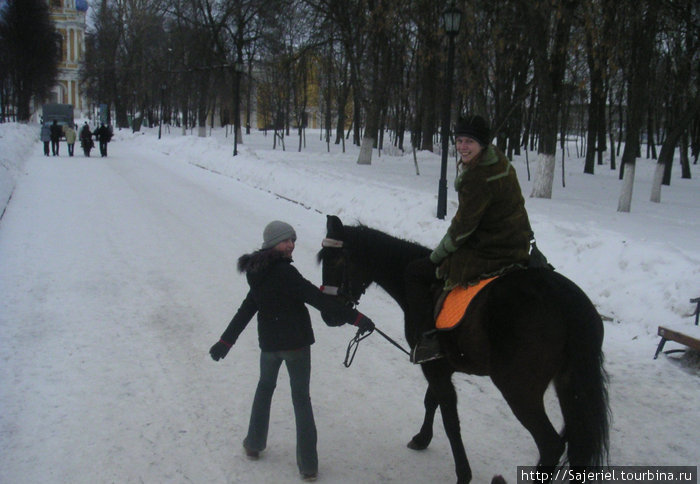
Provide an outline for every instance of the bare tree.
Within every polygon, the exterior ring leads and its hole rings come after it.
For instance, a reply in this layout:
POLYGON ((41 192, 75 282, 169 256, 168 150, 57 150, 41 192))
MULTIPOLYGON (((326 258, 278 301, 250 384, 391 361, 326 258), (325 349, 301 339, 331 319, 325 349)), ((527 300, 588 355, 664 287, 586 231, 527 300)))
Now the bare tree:
POLYGON ((606 149, 606 115, 605 111, 607 94, 606 89, 612 46, 614 38, 616 19, 615 11, 616 0, 592 0, 584 3, 582 11, 582 16, 585 39, 586 56, 589 70, 590 86, 589 84, 590 99, 588 107, 587 140, 587 148, 584 166, 584 173, 593 174, 596 162, 596 153, 598 157, 598 164, 602 164, 603 153, 606 149))
MULTIPOLYGON (((198 116, 200 127, 218 108, 223 122, 241 126, 236 110, 239 81, 245 90, 247 120, 255 103, 259 122, 280 129, 300 128, 300 147, 310 106, 321 110, 329 144, 331 124, 336 128, 336 143, 344 143, 349 125, 355 145, 363 143, 358 163, 370 162, 374 147, 381 149, 386 131, 397 146, 402 146, 403 132, 411 129, 414 147, 431 149, 442 108, 438 101, 445 53, 439 18, 445 2, 380 0, 98 0, 93 3, 96 14, 87 42, 85 78, 91 99, 113 105, 120 125, 128 112, 142 112, 146 123, 156 119, 164 97, 163 78, 167 78, 167 103, 175 121, 190 126, 198 116), (247 75, 235 74, 233 66, 243 59, 247 75)), ((611 169, 616 169, 616 158, 625 146, 621 175, 628 172, 644 138, 651 153, 656 140, 665 144, 661 158, 669 161, 671 141, 680 147, 683 177, 689 172, 688 150, 697 158, 700 148, 700 115, 694 114, 683 129, 684 114, 698 89, 698 9, 693 0, 652 1, 610 0, 459 0, 466 21, 456 41, 455 88, 450 116, 467 111, 488 115, 497 134, 496 143, 512 157, 523 143, 540 152, 531 196, 551 198, 556 151, 574 132, 586 152, 585 173, 594 173, 607 147, 611 169)), ((0 104, 6 106, 10 89, 0 82, 0 104)), ((664 183, 668 180, 672 163, 663 161, 664 183)), ((0 63, 8 61, 5 51, 1 51, 0 63)))
POLYGON ((16 108, 16 119, 25 123, 31 117, 30 107, 33 98, 40 102, 47 97, 56 80, 60 49, 59 48, 60 39, 49 17, 48 3, 44 0, 9 0, 0 11, 0 50, 2 51, 0 77, 4 93, 3 106, 13 104, 16 108))
POLYGON ((536 0, 525 10, 529 15, 529 22, 532 27, 532 38, 534 55, 535 75, 538 97, 539 133, 539 143, 538 147, 539 159, 531 196, 539 198, 551 198, 554 174, 558 125, 558 114, 561 107, 561 100, 571 26, 578 0, 563 0, 552 7, 552 2, 545 0, 536 0))
POLYGON ((627 89, 627 117, 625 137, 625 146, 621 161, 621 174, 623 181, 618 207, 618 212, 630 212, 632 197, 636 164, 636 159, 640 150, 640 135, 648 100, 647 80, 649 76, 649 60, 653 55, 654 40, 657 30, 657 16, 659 3, 655 0, 630 1, 620 2, 617 6, 624 5, 629 31, 626 37, 628 41, 625 51, 629 61, 626 66, 628 88, 627 89))

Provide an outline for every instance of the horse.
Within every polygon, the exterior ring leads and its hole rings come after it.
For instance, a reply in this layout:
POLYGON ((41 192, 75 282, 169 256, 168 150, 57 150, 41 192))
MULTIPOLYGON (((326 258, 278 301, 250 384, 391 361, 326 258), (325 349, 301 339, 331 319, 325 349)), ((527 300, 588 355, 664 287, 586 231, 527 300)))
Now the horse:
MULTIPOLYGON (((461 436, 456 393, 451 377, 456 372, 488 376, 499 390, 517 419, 531 434, 539 453, 538 471, 551 472, 562 464, 578 470, 607 463, 610 414, 602 348, 603 334, 602 319, 585 293, 569 279, 549 268, 527 268, 506 273, 487 285, 474 298, 460 324, 453 330, 439 332, 438 337, 446 357, 421 364, 428 386, 424 397, 425 415, 420 430, 407 445, 414 450, 425 450, 431 442, 435 412, 439 406, 454 460, 458 484, 471 482, 472 473, 461 436), (555 430, 545 411, 543 397, 551 381, 554 385, 564 423, 561 434, 555 430)), ((328 216, 326 238, 318 255, 325 290, 349 304, 355 305, 373 282, 387 292, 406 313, 408 307, 404 282, 404 270, 411 261, 430 255, 430 250, 418 244, 397 238, 363 225, 345 227, 337 216, 328 216)), ((417 332, 405 317, 405 337, 412 349, 417 342, 417 332)))

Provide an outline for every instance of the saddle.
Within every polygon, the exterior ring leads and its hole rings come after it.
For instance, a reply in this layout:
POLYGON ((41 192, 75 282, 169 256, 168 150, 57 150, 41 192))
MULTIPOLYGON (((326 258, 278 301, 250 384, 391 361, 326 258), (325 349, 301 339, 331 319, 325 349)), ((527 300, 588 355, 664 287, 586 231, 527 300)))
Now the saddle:
POLYGON ((451 330, 457 327, 462 320, 470 303, 477 294, 488 284, 500 276, 480 280, 476 285, 468 286, 458 286, 447 292, 439 299, 436 308, 437 315, 436 320, 436 329, 443 331, 451 330))

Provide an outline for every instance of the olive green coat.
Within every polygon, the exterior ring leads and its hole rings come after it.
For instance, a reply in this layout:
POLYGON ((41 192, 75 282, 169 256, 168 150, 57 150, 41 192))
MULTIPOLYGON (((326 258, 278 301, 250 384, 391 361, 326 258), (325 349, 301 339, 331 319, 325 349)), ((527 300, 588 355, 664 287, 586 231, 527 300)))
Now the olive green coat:
POLYGON ((445 279, 446 288, 462 285, 475 284, 478 280, 497 275, 517 265, 526 266, 529 256, 531 229, 523 198, 515 170, 507 158, 493 145, 489 145, 483 152, 477 165, 466 169, 456 178, 455 185, 459 200, 459 207, 445 236, 429 258, 438 265, 438 277, 445 279))

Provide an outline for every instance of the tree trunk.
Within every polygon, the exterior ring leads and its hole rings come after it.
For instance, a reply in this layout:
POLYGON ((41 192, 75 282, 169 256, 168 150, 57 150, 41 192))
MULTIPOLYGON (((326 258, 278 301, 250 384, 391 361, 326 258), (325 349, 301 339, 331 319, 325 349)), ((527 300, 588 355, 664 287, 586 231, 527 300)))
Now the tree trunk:
POLYGON ((433 151, 433 135, 435 134, 436 120, 436 108, 440 102, 437 96, 439 90, 437 87, 437 79, 435 73, 439 70, 436 62, 431 61, 430 65, 426 66, 422 78, 421 92, 420 129, 420 134, 421 150, 433 151))
POLYGON ((336 135, 335 144, 343 144, 343 153, 344 151, 344 143, 346 116, 346 108, 349 95, 349 89, 347 81, 347 76, 345 73, 344 76, 342 86, 338 93, 337 98, 338 111, 337 118, 336 135))
POLYGON ((686 179, 691 179, 690 162, 688 154, 689 143, 688 138, 688 134, 684 133, 681 137, 680 156, 682 175, 681 173, 681 178, 686 179))
POLYGON ((556 153, 546 153, 540 152, 534 179, 531 197, 544 198, 551 199, 554 175, 555 171, 555 165, 556 153))
POLYGON ((630 19, 632 31, 630 35, 632 50, 630 54, 630 84, 628 90, 628 101, 627 126, 625 140, 625 148, 622 155, 621 168, 624 174, 622 192, 619 199, 618 212, 630 212, 636 160, 640 149, 639 135, 644 118, 648 96, 647 82, 649 69, 649 62, 653 48, 653 38, 657 28, 656 24, 658 3, 656 0, 648 0, 635 5, 635 11, 639 15, 630 19))
POLYGON ((601 97, 599 106, 598 107, 599 111, 598 118, 598 132, 596 150, 597 150, 598 158, 597 165, 603 165, 604 155, 607 143, 606 138, 606 119, 605 100, 608 94, 604 91, 601 97))
POLYGON ((562 86, 567 59, 566 54, 570 36, 571 24, 577 1, 565 0, 561 2, 561 11, 552 12, 547 1, 533 6, 530 10, 534 17, 530 24, 538 26, 533 29, 535 56, 535 74, 540 102, 538 107, 540 118, 539 162, 533 185, 531 196, 538 198, 551 198, 554 174, 558 125, 557 119, 561 102, 562 86), (547 28, 552 17, 556 19, 552 31, 547 28), (553 40, 551 48, 547 44, 553 40))
POLYGON ((365 136, 362 139, 361 146, 357 162, 357 164, 366 165, 371 164, 372 155, 375 139, 365 136))
MULTIPOLYGON (((652 183, 652 187, 650 200, 651 202, 660 203, 661 199, 661 187, 663 179, 664 171, 665 171, 663 163, 659 160, 656 166, 652 183)), ((662 155, 663 153, 663 146, 662 148, 662 155)))
POLYGON ((678 119, 678 124, 670 131, 662 145, 658 160, 653 182, 650 201, 660 204, 661 198, 661 184, 670 185, 671 174, 674 154, 678 143, 682 136, 689 127, 693 118, 700 109, 700 96, 696 96, 695 100, 689 104, 688 108, 678 119))
POLYGON ((380 66, 381 48, 380 43, 382 38, 384 38, 381 17, 381 7, 377 3, 371 14, 370 40, 369 41, 368 58, 371 59, 371 74, 369 95, 365 107, 365 128, 357 164, 371 164, 373 148, 376 146, 380 124, 381 100, 381 83, 380 66))
POLYGON ((635 171, 636 167, 636 163, 628 163, 626 167, 623 178, 622 189, 618 205, 618 212, 629 212, 630 210, 633 191, 635 171))
POLYGON ((603 80, 601 71, 597 68, 591 67, 590 71, 591 79, 591 97, 588 112, 587 139, 587 146, 584 169, 584 173, 589 174, 594 174, 596 152, 598 152, 600 144, 605 144, 605 137, 601 138, 599 137, 601 121, 599 117, 601 113, 600 105, 605 103, 605 94, 603 88, 603 80))
POLYGON ((656 144, 654 135, 653 122, 653 116, 650 108, 647 117, 647 158, 657 159, 656 144))

